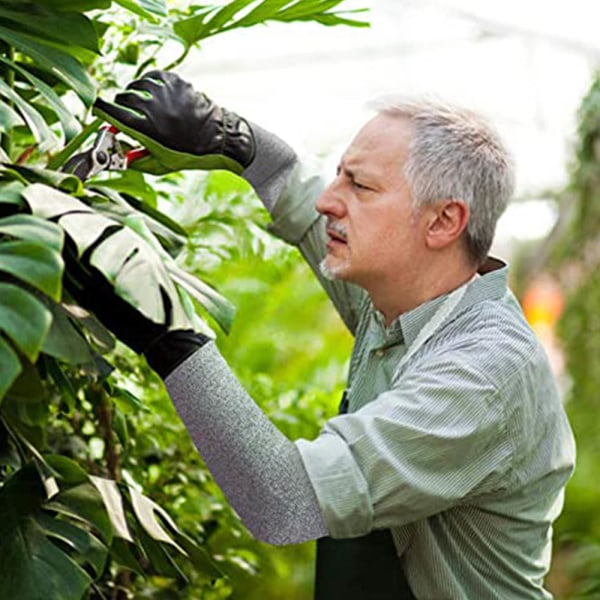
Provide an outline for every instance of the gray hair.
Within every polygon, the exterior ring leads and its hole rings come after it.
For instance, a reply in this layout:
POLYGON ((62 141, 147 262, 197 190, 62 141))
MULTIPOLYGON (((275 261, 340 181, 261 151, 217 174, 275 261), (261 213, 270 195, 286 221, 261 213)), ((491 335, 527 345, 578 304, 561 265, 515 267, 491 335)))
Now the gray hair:
POLYGON ((468 110, 429 100, 409 100, 396 96, 387 96, 369 104, 377 113, 408 118, 413 126, 413 134, 404 168, 404 174, 410 189, 415 207, 422 207, 437 200, 446 199, 464 200, 469 207, 470 216, 465 235, 467 250, 474 262, 479 265, 485 260, 493 240, 496 224, 514 191, 514 166, 512 158, 496 131, 479 115, 468 110))

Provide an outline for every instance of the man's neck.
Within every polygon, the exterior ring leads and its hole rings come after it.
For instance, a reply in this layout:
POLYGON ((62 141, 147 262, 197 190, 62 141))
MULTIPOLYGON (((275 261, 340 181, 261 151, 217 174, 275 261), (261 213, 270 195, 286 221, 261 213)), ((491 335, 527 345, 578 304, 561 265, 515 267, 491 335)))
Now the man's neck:
POLYGON ((375 308, 383 314, 386 327, 401 315, 437 297, 452 291, 469 281, 477 272, 477 267, 464 261, 439 261, 439 264, 429 264, 426 269, 416 269, 408 274, 400 274, 392 279, 376 281, 367 291, 375 308))

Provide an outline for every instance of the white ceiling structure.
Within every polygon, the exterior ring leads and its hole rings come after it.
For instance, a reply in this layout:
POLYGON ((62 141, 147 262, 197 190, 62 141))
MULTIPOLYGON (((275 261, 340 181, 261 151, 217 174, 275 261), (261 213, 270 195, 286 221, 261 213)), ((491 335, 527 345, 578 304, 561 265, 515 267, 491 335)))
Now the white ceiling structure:
MULTIPOLYGON (((368 7, 370 12, 356 18, 367 18, 373 25, 368 29, 320 26, 315 24, 274 24, 226 34, 205 41, 200 52, 180 68, 180 73, 221 104, 239 112, 289 141, 301 153, 337 156, 369 115, 364 106, 369 99, 393 91, 411 95, 431 95, 481 111, 493 121, 516 157, 519 198, 542 198, 544 191, 565 185, 574 136, 576 110, 600 61, 600 2, 593 0, 573 0, 559 3, 540 0, 376 0, 363 2, 351 0, 344 5, 349 8, 368 7)), ((553 214, 540 201, 515 204, 498 231, 505 245, 512 240, 544 235, 552 224, 553 214)))

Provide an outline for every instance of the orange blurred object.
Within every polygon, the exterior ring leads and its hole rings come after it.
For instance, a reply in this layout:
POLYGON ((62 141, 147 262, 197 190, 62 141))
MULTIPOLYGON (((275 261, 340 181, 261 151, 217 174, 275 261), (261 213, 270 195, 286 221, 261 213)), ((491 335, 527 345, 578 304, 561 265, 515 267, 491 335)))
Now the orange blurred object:
POLYGON ((535 330, 548 328, 553 328, 557 320, 560 316, 564 307, 564 300, 562 292, 557 282, 548 276, 542 276, 532 282, 525 292, 522 301, 523 310, 526 317, 531 326, 535 330))

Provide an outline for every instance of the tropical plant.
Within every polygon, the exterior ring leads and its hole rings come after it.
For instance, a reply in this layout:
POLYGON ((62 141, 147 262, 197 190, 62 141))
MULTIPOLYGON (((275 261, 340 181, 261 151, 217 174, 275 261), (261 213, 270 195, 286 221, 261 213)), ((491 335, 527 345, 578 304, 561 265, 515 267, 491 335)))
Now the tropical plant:
MULTIPOLYGON (((159 478, 152 470, 153 457, 176 451, 167 426, 162 449, 143 426, 148 389, 158 396, 159 385, 141 361, 115 343, 113 335, 74 299, 62 282, 78 283, 75 273, 65 266, 65 257, 82 257, 102 272, 118 294, 156 322, 165 321, 165 302, 171 304, 175 325, 207 330, 202 317, 226 331, 232 326, 233 308, 229 301, 185 268, 186 257, 227 252, 225 242, 208 245, 195 228, 184 228, 158 208, 161 186, 172 186, 178 175, 149 184, 141 174, 127 171, 111 177, 99 176, 85 183, 60 168, 101 125, 89 115, 99 85, 105 94, 148 67, 169 68, 181 62, 202 38, 268 21, 317 21, 327 25, 365 25, 348 14, 335 10, 342 0, 238 0, 217 6, 182 3, 170 8, 164 0, 5 0, 0 7, 0 510, 0 597, 26 599, 40 598, 124 597, 148 575, 161 576, 181 587, 191 580, 206 597, 228 597, 232 587, 220 578, 223 571, 204 548, 215 510, 200 495, 218 494, 205 470, 196 463, 191 476, 170 473, 163 490, 171 485, 181 493, 186 480, 198 484, 184 489, 186 495, 205 507, 201 525, 189 534, 175 523, 163 507, 143 493, 159 478), (175 41, 181 51, 176 59, 160 55, 164 40, 175 41)), ((227 226, 225 215, 202 219, 205 226, 227 226)), ((176 510, 176 502, 164 492, 161 502, 176 510)), ((234 186, 228 182, 219 193, 229 193, 234 186)), ((157 590, 166 586, 156 579, 157 590)))

